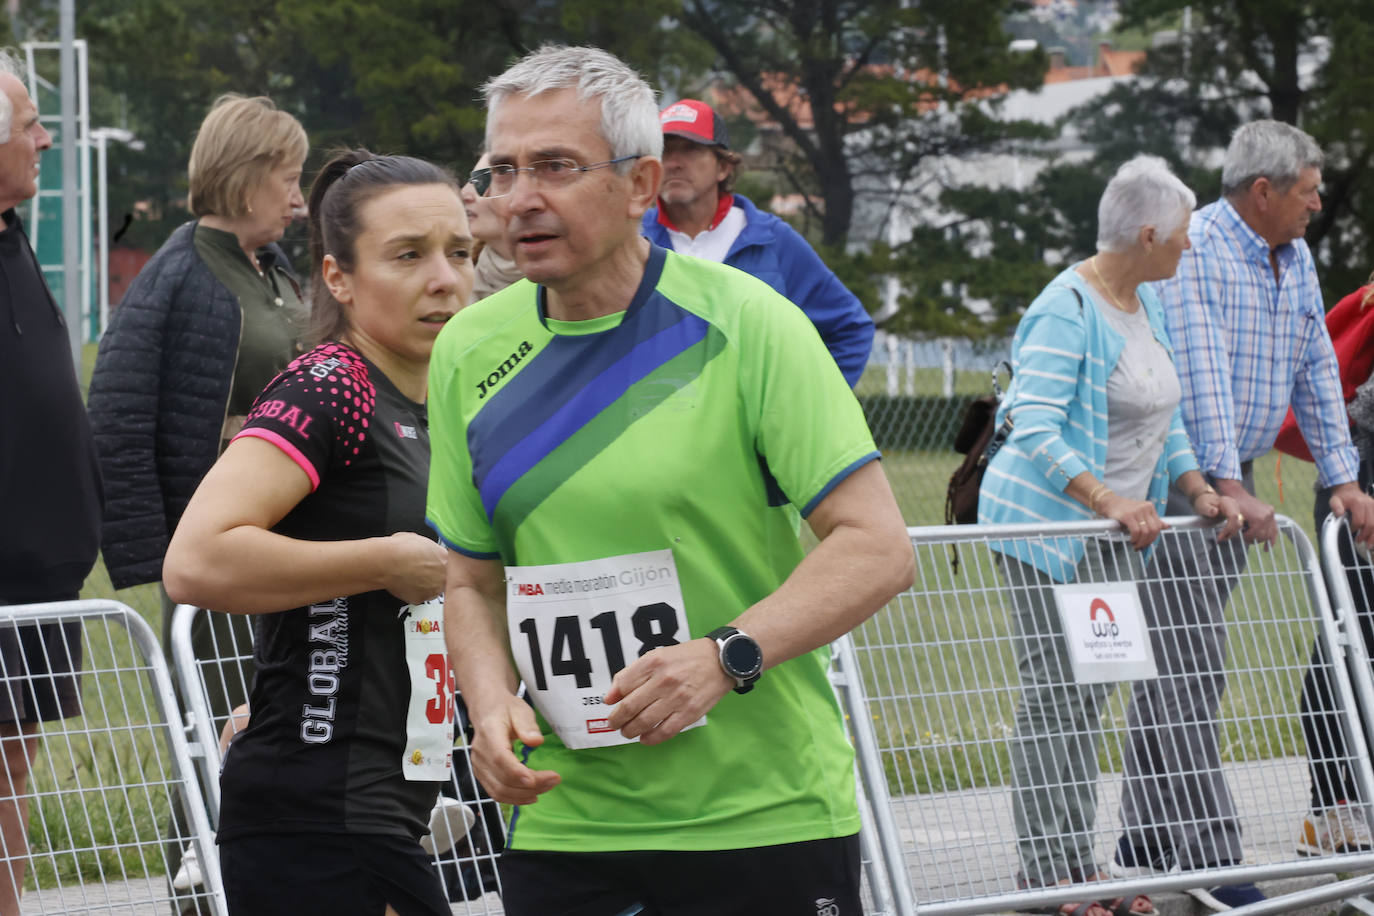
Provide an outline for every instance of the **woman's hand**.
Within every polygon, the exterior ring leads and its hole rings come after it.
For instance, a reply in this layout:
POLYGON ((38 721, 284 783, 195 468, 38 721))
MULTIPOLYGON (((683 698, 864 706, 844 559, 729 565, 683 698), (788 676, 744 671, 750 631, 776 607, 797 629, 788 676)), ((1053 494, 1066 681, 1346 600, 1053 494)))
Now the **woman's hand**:
POLYGON ((1148 501, 1133 500, 1109 492, 1098 500, 1098 511, 1101 516, 1117 521, 1129 534, 1132 547, 1139 551, 1149 546, 1168 525, 1159 517, 1152 503, 1148 501))
POLYGON ((1220 494, 1209 487, 1194 498, 1192 504, 1194 512, 1200 516, 1218 521, 1225 519, 1225 524, 1218 536, 1218 541, 1225 541, 1240 532, 1244 522, 1238 504, 1235 499, 1220 494))
POLYGON ((419 604, 434 598, 444 590, 447 556, 445 548, 437 542, 412 532, 399 532, 384 538, 391 555, 385 586, 387 591, 409 604, 419 604))

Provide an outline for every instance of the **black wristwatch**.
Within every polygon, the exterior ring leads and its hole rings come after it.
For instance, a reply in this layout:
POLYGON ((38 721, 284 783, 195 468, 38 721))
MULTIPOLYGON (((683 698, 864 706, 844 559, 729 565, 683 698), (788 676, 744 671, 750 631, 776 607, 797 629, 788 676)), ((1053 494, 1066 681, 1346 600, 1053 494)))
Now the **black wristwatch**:
POLYGON ((761 648, 753 638, 731 626, 724 626, 710 632, 707 637, 716 642, 719 648, 719 662, 725 674, 736 682, 735 693, 744 694, 751 691, 763 672, 763 657, 761 648))

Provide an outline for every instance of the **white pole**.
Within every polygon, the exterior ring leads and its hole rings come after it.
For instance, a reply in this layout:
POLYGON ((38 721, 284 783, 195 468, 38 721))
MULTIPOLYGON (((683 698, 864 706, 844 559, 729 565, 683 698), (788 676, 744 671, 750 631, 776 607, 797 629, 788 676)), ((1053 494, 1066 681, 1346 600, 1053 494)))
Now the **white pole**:
POLYGON ((63 308, 66 315, 74 365, 80 376, 82 362, 81 339, 81 300, 78 262, 80 239, 78 188, 77 123, 77 71, 74 41, 74 0, 60 0, 61 125, 63 244, 63 308))
POLYGON ((91 214, 92 210, 90 136, 87 47, 84 40, 74 41, 78 68, 78 79, 77 83, 80 145, 80 191, 81 267, 80 271, 82 324, 80 340, 84 342, 89 337, 92 314, 92 233, 91 214))
POLYGON ((95 132, 97 158, 98 194, 99 285, 98 289, 99 333, 102 337, 109 321, 109 289, 110 285, 109 266, 109 255, 110 237, 108 217, 107 158, 107 136, 102 132, 95 132))
POLYGON ((943 396, 949 398, 953 396, 954 392, 955 362, 954 357, 955 344, 951 338, 942 338, 941 343, 943 354, 943 396))
POLYGON ((898 366, 898 340, 894 335, 886 334, 885 339, 887 358, 886 384, 888 396, 896 397, 899 393, 898 366))
MULTIPOLYGON (((39 247, 39 236, 42 226, 39 218, 42 193, 42 177, 41 171, 35 183, 37 191, 30 202, 29 214, 25 221, 25 227, 32 248, 36 253, 39 247)), ((26 41, 23 46, 26 60, 26 70, 29 81, 28 87, 29 93, 35 104, 41 104, 34 58, 34 44, 26 41)))

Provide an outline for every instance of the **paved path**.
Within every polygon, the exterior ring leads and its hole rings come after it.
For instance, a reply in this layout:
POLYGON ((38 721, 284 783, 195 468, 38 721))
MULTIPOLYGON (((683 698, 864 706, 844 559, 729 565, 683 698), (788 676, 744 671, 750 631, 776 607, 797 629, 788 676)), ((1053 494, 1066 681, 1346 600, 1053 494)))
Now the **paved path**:
MULTIPOLYGON (((909 865, 909 876, 918 900, 931 904, 1014 892, 1017 865, 1009 797, 1004 787, 896 798, 892 807, 909 865)), ((1302 867, 1316 863, 1296 857, 1292 847, 1307 800, 1307 772, 1301 758, 1228 766, 1228 778, 1242 815, 1247 863, 1302 867)), ((160 878, 107 889, 90 885, 47 890, 26 895, 22 911, 26 914, 110 913, 131 916, 168 916, 165 885, 160 878)), ((1120 776, 1106 773, 1100 785, 1098 853, 1105 863, 1119 830, 1116 821, 1120 792, 1120 776)), ((1205 912, 1192 898, 1176 892, 1152 894, 1163 916, 1191 916, 1205 912)), ((502 910, 494 894, 479 901, 453 907, 456 916, 501 916, 502 910)), ((1272 892, 1285 892, 1324 884, 1334 880, 1329 874, 1286 878, 1267 887, 1272 892)), ((1307 916, 1325 916, 1340 909, 1336 903, 1286 911, 1307 916)), ((1361 864, 1374 871, 1373 855, 1361 864)), ((1349 861, 1340 864, 1345 871, 1354 871, 1349 861)), ((981 907, 978 912, 998 912, 981 907)))
MULTIPOLYGON (((909 874, 918 902, 952 908, 955 901, 1015 892, 1018 865, 1010 799, 1005 787, 907 797, 894 800, 892 808, 909 866, 909 874)), ((1325 862, 1300 858, 1293 847, 1308 800, 1308 779, 1305 761, 1299 757, 1228 766, 1228 780, 1241 813, 1246 864, 1316 868, 1346 872, 1374 870, 1374 855, 1359 862, 1325 862)), ((1121 790, 1120 774, 1109 773, 1100 780, 1096 847, 1100 863, 1109 861, 1119 832, 1118 814, 1121 790)), ((1167 916, 1209 912, 1178 891, 1151 894, 1158 909, 1167 916)), ((1332 882, 1330 873, 1288 878, 1266 886, 1271 893, 1285 893, 1332 882)), ((1336 913, 1338 903, 1286 911, 1307 914, 1336 913)))

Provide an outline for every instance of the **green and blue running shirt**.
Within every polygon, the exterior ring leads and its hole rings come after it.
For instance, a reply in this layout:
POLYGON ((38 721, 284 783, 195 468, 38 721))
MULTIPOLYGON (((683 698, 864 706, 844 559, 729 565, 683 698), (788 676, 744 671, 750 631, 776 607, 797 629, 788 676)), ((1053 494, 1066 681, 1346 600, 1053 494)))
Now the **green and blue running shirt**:
MULTIPOLYGON (((762 282, 735 269, 653 247, 639 288, 626 311, 588 321, 562 322, 547 318, 543 288, 522 281, 460 312, 439 335, 430 367, 431 472, 427 520, 452 550, 512 566, 558 564, 672 549, 691 638, 701 637, 776 590, 803 557, 791 504, 805 516, 831 489, 878 454, 857 401, 805 314, 762 282)), ((569 750, 540 717, 545 744, 523 750, 529 767, 559 771, 562 783, 519 812, 511 841, 516 849, 579 851, 734 849, 851 835, 859 830, 851 749, 826 672, 830 654, 823 648, 774 667, 747 696, 729 693, 707 715, 707 722, 662 744, 569 750)))

